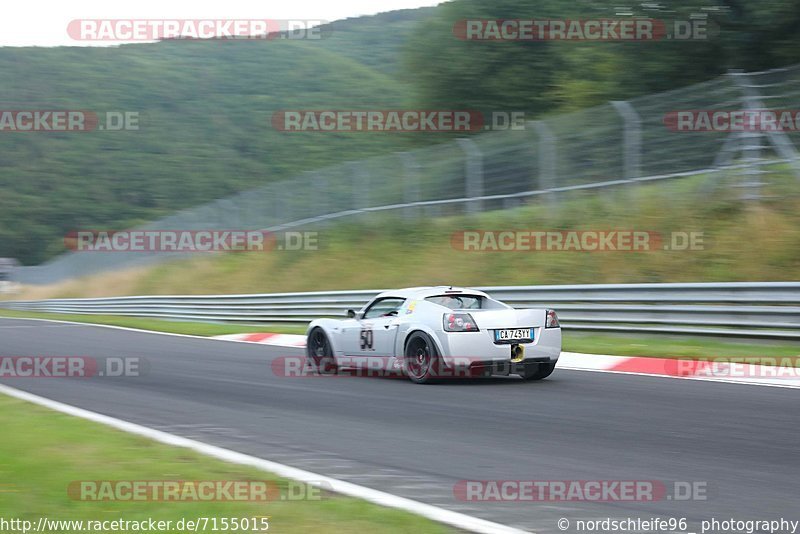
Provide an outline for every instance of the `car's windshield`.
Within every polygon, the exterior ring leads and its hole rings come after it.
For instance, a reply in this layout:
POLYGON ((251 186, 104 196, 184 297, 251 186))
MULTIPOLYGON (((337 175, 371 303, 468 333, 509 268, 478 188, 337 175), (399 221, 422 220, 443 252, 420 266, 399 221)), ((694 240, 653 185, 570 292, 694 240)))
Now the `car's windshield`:
POLYGON ((446 307, 454 310, 467 309, 482 309, 483 297, 478 295, 454 294, 448 294, 446 295, 439 295, 426 298, 426 300, 446 307))

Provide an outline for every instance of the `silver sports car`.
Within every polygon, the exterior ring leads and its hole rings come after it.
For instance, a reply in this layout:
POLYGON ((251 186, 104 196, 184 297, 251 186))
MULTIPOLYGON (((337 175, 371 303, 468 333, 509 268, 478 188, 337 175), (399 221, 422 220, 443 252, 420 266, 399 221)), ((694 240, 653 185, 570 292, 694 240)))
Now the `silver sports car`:
POLYGON ((310 323, 307 333, 307 360, 311 368, 328 374, 342 368, 364 367, 371 369, 395 370, 417 383, 428 383, 447 377, 483 376, 516 374, 527 380, 540 380, 553 372, 561 351, 561 330, 555 311, 544 309, 515 309, 478 290, 443 286, 410 288, 384 292, 376 296, 359 311, 348 310, 348 319, 319 319, 310 323))

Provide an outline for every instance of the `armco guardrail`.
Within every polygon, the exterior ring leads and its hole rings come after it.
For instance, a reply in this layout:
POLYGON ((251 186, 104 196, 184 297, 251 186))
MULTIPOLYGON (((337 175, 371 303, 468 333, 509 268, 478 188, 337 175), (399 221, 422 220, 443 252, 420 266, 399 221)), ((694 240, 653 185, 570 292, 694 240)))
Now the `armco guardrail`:
MULTIPOLYGON (((557 310, 565 329, 580 330, 767 338, 800 339, 800 282, 765 282, 761 283, 716 283, 530 286, 481 288, 494 297, 516 307, 551 307, 557 310)), ((252 324, 267 323, 302 324, 319 317, 343 317, 349 308, 358 309, 381 290, 203 296, 146 296, 1 302, 0 307, 16 310, 86 314, 107 314, 183 320, 252 324)))

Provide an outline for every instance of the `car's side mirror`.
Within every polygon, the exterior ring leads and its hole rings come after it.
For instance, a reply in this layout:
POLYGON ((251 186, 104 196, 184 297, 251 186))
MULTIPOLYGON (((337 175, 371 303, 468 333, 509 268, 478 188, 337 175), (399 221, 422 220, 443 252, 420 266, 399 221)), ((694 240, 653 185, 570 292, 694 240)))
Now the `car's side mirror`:
POLYGON ((356 313, 354 310, 350 309, 348 309, 346 314, 347 318, 354 318, 356 317, 356 313))

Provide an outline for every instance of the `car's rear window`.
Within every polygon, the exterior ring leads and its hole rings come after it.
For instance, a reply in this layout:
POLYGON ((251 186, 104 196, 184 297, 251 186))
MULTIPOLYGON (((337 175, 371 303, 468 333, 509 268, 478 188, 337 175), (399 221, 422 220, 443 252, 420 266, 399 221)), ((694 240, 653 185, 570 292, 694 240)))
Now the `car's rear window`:
POLYGON ((447 294, 443 295, 440 295, 428 297, 425 300, 441 305, 454 310, 469 309, 481 309, 483 306, 483 297, 478 295, 456 294, 447 294))

